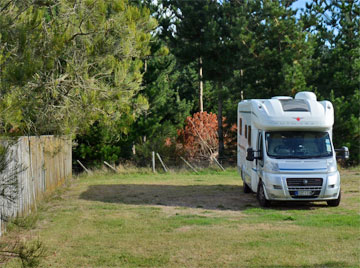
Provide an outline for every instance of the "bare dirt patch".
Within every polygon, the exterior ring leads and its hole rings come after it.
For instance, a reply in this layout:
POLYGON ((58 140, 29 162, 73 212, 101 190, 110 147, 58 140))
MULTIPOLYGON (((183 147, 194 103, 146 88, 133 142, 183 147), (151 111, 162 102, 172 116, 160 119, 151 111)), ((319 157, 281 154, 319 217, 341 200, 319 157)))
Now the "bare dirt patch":
POLYGON ((257 207, 256 199, 251 195, 246 195, 242 193, 242 188, 237 185, 178 185, 130 184, 115 184, 113 185, 90 185, 87 190, 80 195, 80 199, 105 202, 110 203, 118 203, 138 205, 155 205, 177 207, 199 208, 203 209, 220 210, 242 210, 249 207, 257 207))
MULTIPOLYGON (((80 194, 79 198, 84 200, 105 202, 106 203, 117 203, 135 205, 153 205, 175 207, 195 208, 221 211, 226 210, 239 211, 259 206, 257 202, 255 194, 244 194, 241 186, 235 185, 178 185, 144 184, 106 184, 102 185, 90 185, 88 189, 80 194)), ((310 210, 327 207, 326 202, 273 202, 271 208, 281 210, 310 210)))

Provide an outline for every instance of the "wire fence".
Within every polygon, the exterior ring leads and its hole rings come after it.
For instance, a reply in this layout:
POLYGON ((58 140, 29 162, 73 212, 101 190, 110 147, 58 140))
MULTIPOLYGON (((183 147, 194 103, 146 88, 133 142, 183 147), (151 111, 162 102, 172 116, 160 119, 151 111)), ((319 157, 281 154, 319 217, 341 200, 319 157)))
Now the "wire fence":
POLYGON ((130 160, 114 162, 108 161, 101 161, 98 165, 94 166, 92 162, 85 159, 74 159, 73 171, 78 174, 85 172, 91 174, 96 170, 102 169, 117 172, 122 172, 139 171, 145 169, 149 171, 164 173, 173 171, 186 170, 197 173, 205 169, 213 169, 223 171, 228 168, 236 166, 236 155, 231 157, 224 157, 222 160, 215 157, 206 157, 192 158, 180 155, 161 154, 153 150, 150 154, 138 161, 130 160))

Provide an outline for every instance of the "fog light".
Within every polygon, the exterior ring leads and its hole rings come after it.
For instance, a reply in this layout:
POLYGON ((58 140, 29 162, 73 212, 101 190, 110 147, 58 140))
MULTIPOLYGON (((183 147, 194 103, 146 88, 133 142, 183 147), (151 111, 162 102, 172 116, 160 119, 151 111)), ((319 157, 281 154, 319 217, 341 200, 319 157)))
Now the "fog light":
POLYGON ((277 190, 281 190, 282 188, 282 186, 280 185, 273 185, 273 188, 277 190))
POLYGON ((331 184, 333 185, 328 185, 328 188, 335 188, 335 184, 331 184))

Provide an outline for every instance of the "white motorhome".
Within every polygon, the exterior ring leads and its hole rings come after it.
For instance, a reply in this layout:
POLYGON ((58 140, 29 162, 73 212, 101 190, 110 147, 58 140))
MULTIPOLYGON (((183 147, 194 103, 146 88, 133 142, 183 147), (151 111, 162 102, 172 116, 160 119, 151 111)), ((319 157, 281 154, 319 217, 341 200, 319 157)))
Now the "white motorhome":
MULTIPOLYGON (((328 101, 317 101, 315 93, 309 92, 298 92, 294 98, 285 96, 278 96, 271 99, 254 99, 241 101, 238 105, 238 132, 237 165, 243 181, 245 193, 256 192, 261 206, 269 206, 272 200, 283 201, 326 201, 331 206, 338 206, 341 198, 340 183, 340 176, 337 168, 336 155, 332 141, 332 128, 334 121, 334 112, 332 103, 328 101)), ((343 147, 337 151, 339 157, 348 158, 349 153, 347 147, 343 147)))

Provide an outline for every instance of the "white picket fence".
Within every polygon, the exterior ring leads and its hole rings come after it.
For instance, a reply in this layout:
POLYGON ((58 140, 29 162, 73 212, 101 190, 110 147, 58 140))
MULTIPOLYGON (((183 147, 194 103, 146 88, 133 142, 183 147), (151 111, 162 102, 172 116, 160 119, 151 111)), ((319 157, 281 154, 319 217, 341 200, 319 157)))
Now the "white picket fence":
MULTIPOLYGON (((14 203, 0 196, 0 215, 5 215, 10 217, 23 216, 27 215, 36 209, 36 203, 43 198, 44 194, 52 192, 72 176, 72 145, 70 137, 62 136, 57 137, 53 136, 34 136, 28 137, 24 136, 19 138, 15 144, 11 146, 8 156, 10 161, 8 166, 1 176, 0 180, 15 170, 13 169, 21 169, 17 175, 18 185, 18 192, 14 203)), ((5 230, 6 226, 4 219, 0 218, 0 237, 5 230)), ((11 191, 10 187, 7 191, 11 191)))

